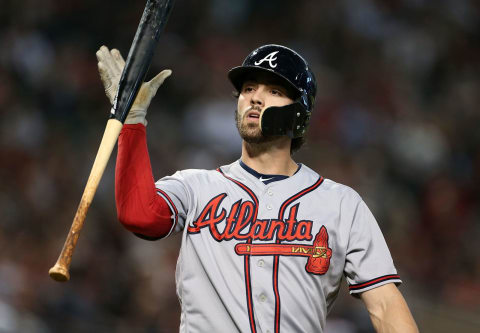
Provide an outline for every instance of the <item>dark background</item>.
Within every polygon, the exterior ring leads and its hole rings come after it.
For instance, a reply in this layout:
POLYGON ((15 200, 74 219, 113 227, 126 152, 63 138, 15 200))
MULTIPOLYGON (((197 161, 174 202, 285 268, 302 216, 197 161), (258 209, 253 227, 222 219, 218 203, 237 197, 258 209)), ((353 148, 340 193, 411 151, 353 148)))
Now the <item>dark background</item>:
MULTIPOLYGON (((318 79, 317 101, 308 135, 308 144, 295 157, 324 176, 353 187, 367 202, 383 231, 404 284, 400 287, 422 332, 477 332, 480 327, 480 218, 479 195, 480 171, 479 126, 480 86, 479 1, 469 0, 339 0, 335 1, 237 0, 177 0, 147 78, 168 67, 174 73, 161 87, 149 110, 148 141, 155 179, 185 168, 214 168, 240 157, 240 143, 233 121, 234 101, 226 73, 253 49, 267 43, 279 43, 298 50, 310 63, 318 79)), ((114 200, 114 152, 91 207, 73 259, 70 282, 62 284, 51 281, 47 272, 56 260, 76 210, 104 130, 110 107, 97 73, 95 52, 102 44, 118 48, 126 57, 144 7, 145 1, 44 0, 0 1, 0 332, 178 332, 179 306, 175 293, 174 274, 180 236, 157 242, 142 241, 123 229, 117 221, 114 200)), ((346 333, 372 332, 371 324, 361 302, 348 295, 345 284, 329 318, 327 332, 346 333)))

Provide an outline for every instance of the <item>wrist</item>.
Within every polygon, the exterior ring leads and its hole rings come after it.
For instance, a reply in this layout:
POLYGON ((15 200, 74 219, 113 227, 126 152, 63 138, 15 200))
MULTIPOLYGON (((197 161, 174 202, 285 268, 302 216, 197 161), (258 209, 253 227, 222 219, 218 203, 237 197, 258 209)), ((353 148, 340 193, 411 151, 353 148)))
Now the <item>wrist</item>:
POLYGON ((146 112, 146 111, 133 108, 132 108, 128 114, 127 118, 126 118, 124 123, 127 124, 142 124, 147 127, 146 112))
POLYGON ((127 117, 127 118, 124 123, 124 124, 133 125, 140 124, 146 127, 148 122, 147 121, 144 117, 127 117))
POLYGON ((137 123, 139 124, 127 124, 125 123, 122 129, 122 131, 135 131, 146 132, 146 128, 143 124, 137 123))

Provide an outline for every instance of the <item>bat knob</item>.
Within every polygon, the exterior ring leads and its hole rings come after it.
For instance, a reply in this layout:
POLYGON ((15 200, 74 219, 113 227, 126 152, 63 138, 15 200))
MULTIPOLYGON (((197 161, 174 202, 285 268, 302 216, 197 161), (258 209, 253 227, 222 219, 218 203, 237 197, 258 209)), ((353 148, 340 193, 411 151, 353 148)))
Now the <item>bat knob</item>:
POLYGON ((67 269, 64 267, 58 264, 54 265, 49 271, 49 274, 52 279, 59 282, 65 282, 69 280, 70 279, 70 275, 67 269))

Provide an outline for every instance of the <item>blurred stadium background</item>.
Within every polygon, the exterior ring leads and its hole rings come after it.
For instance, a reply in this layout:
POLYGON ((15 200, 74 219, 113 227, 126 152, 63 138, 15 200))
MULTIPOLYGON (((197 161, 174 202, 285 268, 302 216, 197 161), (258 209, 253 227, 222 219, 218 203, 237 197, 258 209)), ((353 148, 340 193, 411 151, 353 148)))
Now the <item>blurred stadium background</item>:
MULTIPOLYGON (((480 128, 480 3, 475 0, 293 0, 177 0, 148 76, 169 67, 174 73, 160 90, 149 111, 148 141, 155 178, 186 168, 213 168, 239 158, 240 147, 233 121, 235 104, 225 72, 239 64, 250 50, 265 43, 281 43, 302 52, 317 74, 319 90, 306 147, 295 156, 324 176, 353 187, 365 198, 384 232, 403 282, 401 287, 422 332, 480 332, 480 128)), ((117 221, 114 202, 114 156, 110 162, 90 210, 73 260, 71 281, 63 285, 52 281, 46 273, 58 256, 79 201, 104 129, 110 107, 97 74, 95 52, 103 43, 127 53, 144 6, 144 1, 44 0, 0 0, 0 332, 178 332, 179 306, 175 292, 174 273, 180 238, 176 236, 159 242, 142 241, 123 229, 117 221)), ((345 286, 328 320, 328 333, 372 333, 371 324, 361 302, 349 296, 345 286)))

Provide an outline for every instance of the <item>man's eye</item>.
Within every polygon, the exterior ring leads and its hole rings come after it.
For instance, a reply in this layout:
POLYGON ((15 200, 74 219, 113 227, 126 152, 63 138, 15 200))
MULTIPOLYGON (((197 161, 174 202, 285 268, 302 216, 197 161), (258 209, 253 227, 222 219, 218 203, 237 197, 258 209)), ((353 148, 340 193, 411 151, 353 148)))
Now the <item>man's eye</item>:
POLYGON ((282 96, 283 94, 278 90, 275 89, 271 90, 271 92, 272 94, 278 96, 282 96))
POLYGON ((244 88, 244 92, 249 92, 253 91, 253 87, 249 86, 248 86, 244 88))

